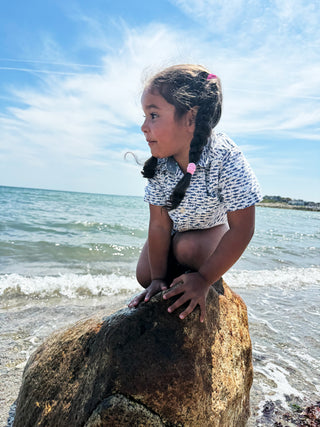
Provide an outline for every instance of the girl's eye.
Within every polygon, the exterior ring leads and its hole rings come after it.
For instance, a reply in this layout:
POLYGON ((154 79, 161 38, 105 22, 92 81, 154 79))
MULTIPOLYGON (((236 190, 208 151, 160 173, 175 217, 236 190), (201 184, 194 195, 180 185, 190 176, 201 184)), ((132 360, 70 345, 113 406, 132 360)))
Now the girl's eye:
MULTIPOLYGON (((158 117, 158 114, 156 113, 150 113, 149 115, 151 119, 152 120, 158 117)), ((148 117, 145 115, 142 116, 146 119, 148 117)))

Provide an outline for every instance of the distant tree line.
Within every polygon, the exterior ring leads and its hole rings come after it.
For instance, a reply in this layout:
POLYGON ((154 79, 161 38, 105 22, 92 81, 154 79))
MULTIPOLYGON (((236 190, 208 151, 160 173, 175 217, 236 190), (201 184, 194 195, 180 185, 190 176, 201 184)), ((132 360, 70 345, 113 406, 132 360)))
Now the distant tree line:
POLYGON ((270 196, 266 195, 265 197, 264 195, 262 202, 267 203, 275 203, 273 202, 282 203, 287 203, 292 200, 292 199, 288 197, 274 196, 270 196))
POLYGON ((320 203, 317 203, 309 201, 305 201, 301 199, 292 199, 288 197, 275 196, 265 195, 261 203, 278 203, 287 204, 291 206, 300 206, 311 207, 309 208, 315 207, 320 208, 320 203))

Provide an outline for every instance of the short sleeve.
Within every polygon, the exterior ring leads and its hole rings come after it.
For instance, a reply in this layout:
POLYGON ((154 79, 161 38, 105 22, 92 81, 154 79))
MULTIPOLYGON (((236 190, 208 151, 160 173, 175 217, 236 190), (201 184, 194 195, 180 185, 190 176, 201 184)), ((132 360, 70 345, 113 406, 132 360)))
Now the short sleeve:
POLYGON ((158 206, 165 206, 166 204, 166 197, 160 182, 158 178, 156 177, 148 179, 148 183, 146 187, 145 188, 145 192, 144 201, 149 203, 150 204, 158 206))
POLYGON ((226 211, 233 211, 246 208, 262 200, 260 187, 256 177, 249 164, 242 153, 239 149, 235 149, 227 154, 223 161, 220 178, 220 185, 222 200, 225 205, 226 211))

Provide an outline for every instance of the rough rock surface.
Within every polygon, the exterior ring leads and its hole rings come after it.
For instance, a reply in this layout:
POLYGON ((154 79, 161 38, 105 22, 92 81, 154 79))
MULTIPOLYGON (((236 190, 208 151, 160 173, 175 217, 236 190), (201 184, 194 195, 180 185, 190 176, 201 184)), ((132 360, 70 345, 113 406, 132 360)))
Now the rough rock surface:
POLYGON ((52 335, 30 358, 25 369, 18 399, 14 427, 44 426, 55 427, 149 426, 210 426, 239 427, 244 426, 249 415, 249 393, 252 382, 251 344, 245 303, 221 280, 210 289, 207 301, 207 316, 204 323, 199 323, 199 310, 195 311, 184 320, 177 318, 183 308, 171 314, 166 311, 172 301, 163 300, 160 293, 135 309, 123 309, 106 318, 101 316, 77 323, 71 328, 52 335))

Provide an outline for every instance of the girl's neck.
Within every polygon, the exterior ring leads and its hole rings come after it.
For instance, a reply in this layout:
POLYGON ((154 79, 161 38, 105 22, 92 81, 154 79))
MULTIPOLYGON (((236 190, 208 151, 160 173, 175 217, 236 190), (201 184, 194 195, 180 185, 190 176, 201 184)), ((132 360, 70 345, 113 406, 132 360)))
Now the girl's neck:
POLYGON ((185 173, 186 173, 188 164, 189 164, 189 154, 188 152, 187 156, 179 156, 179 158, 178 158, 174 156, 175 161, 177 162, 181 170, 185 173))
POLYGON ((188 140, 187 140, 185 145, 185 149, 178 153, 173 156, 175 160, 176 161, 183 172, 186 173, 188 164, 189 164, 189 154, 192 137, 193 136, 186 135, 188 136, 188 140))

